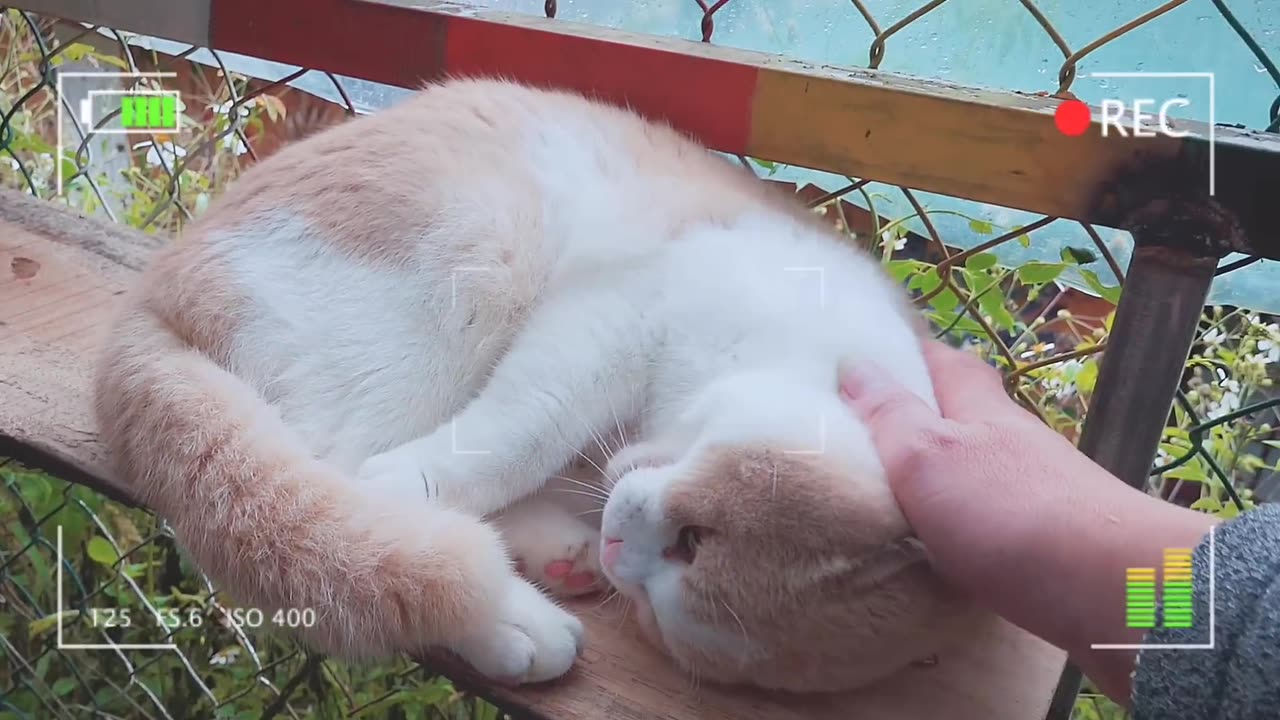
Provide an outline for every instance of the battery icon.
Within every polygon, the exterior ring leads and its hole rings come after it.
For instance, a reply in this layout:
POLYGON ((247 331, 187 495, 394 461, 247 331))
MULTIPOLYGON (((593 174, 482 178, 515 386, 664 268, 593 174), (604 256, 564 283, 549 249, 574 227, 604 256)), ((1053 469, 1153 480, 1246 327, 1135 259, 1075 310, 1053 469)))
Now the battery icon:
POLYGON ((80 104, 80 121, 91 128, 97 125, 96 121, 106 121, 106 127, 97 128, 99 132, 130 134, 137 133, 166 132, 177 133, 180 128, 181 117, 178 111, 178 91, 142 91, 100 90, 90 91, 80 104), (108 120, 110 116, 115 116, 115 123, 108 120))
POLYGON ((173 130, 176 125, 176 98, 171 95, 158 96, 154 95, 126 95, 120 97, 121 124, 124 128, 135 129, 148 129, 173 130))

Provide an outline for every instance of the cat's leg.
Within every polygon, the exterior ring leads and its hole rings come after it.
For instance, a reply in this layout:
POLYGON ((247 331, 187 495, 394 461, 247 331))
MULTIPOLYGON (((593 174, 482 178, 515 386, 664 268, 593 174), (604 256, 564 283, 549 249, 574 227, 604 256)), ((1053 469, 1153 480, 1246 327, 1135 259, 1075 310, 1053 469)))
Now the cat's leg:
POLYGON ((599 291, 587 296, 577 295, 551 300, 536 309, 479 394, 456 416, 426 436, 368 458, 357 472, 361 480, 378 486, 399 488, 415 497, 430 497, 452 507, 485 517, 537 492, 550 477, 586 448, 599 445, 601 436, 628 423, 637 414, 648 366, 643 349, 647 346, 634 305, 624 294, 599 291))
POLYGON ((604 589, 607 584, 600 567, 599 550, 599 530, 553 499, 545 492, 515 503, 492 520, 498 528, 516 565, 517 571, 556 597, 573 597, 588 594, 604 589))

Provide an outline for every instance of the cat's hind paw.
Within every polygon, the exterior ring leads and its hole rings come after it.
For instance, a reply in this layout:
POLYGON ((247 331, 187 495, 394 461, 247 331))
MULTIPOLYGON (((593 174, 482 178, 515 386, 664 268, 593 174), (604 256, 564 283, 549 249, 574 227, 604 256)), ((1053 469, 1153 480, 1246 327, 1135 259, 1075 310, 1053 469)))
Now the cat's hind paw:
POLYGON ((546 589, 551 594, 558 597, 575 597, 602 591, 607 584, 600 567, 598 544, 598 535, 555 547, 522 548, 525 554, 516 556, 516 568, 522 575, 546 589))

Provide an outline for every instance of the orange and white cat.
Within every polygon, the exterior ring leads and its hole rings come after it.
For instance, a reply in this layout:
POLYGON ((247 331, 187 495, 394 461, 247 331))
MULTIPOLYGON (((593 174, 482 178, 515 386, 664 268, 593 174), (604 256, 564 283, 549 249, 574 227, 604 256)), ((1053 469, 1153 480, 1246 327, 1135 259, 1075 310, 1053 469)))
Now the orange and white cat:
POLYGON ((938 585, 890 493, 866 430, 838 398, 838 364, 871 359, 932 405, 934 400, 910 306, 873 260, 851 247, 804 209, 665 126, 578 96, 495 81, 458 80, 432 86, 395 107, 327 129, 250 169, 171 246, 161 250, 126 304, 100 359, 95 401, 103 438, 138 497, 167 518, 196 562, 238 601, 266 609, 312 606, 320 621, 302 633, 319 649, 355 659, 443 646, 491 677, 516 683, 554 678, 569 670, 584 641, 582 624, 514 568, 561 596, 599 587, 600 572, 636 602, 647 633, 684 667, 711 679, 801 690, 848 688, 880 677, 945 645, 967 610, 938 585), (602 468, 603 532, 555 502, 547 482, 583 456, 602 468))

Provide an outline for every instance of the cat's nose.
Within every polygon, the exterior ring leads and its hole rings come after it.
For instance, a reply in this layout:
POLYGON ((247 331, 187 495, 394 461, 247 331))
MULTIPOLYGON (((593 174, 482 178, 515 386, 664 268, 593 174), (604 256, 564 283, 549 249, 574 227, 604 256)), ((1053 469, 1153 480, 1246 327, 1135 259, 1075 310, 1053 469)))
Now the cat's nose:
POLYGON ((601 555, 601 562, 607 568, 611 569, 616 562, 622 551, 622 539, 605 537, 603 540, 603 545, 601 555))

